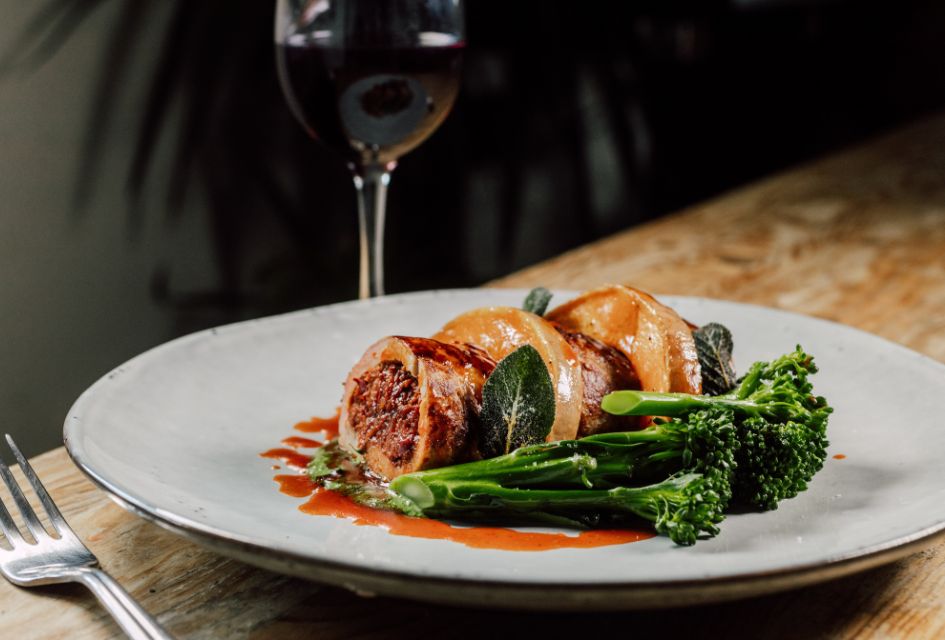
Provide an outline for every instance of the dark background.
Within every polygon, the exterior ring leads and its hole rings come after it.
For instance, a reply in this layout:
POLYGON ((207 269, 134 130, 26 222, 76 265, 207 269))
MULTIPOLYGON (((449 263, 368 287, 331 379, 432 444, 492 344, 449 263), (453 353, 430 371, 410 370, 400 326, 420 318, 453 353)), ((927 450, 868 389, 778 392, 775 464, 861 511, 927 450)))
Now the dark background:
MULTIPOLYGON (((467 0, 467 50, 462 93, 452 116, 430 140, 403 159, 393 177, 388 212, 388 291, 475 285, 626 227, 649 220, 942 108, 945 103, 945 4, 931 0, 798 2, 639 1, 567 3, 532 0, 467 0)), ((275 74, 271 2, 60 0, 26 10, 0 30, 0 95, 34 117, 0 116, 13 143, 0 149, 10 167, 42 166, 28 174, 38 192, 62 194, 43 211, 67 221, 56 238, 66 253, 75 242, 84 242, 83 259, 61 264, 54 242, 16 264, 0 263, 4 276, 36 291, 31 274, 53 265, 63 292, 51 295, 44 325, 24 319, 5 328, 3 413, 32 453, 56 445, 61 419, 75 395, 108 369, 152 344, 203 327, 355 297, 357 252, 354 194, 347 171, 332 153, 307 139, 286 108, 275 74), (39 151, 69 153, 69 166, 49 175, 39 151), (120 230, 106 241, 93 237, 92 228, 120 230), (112 253, 93 264, 88 254, 108 245, 112 253), (77 280, 63 285, 63 272, 77 280)), ((9 215, 27 215, 24 178, 0 182, 9 215)), ((22 299, 0 300, 22 310, 22 299)))
MULTIPOLYGON (((389 291, 477 284, 614 231, 654 218, 771 172, 844 145, 940 106, 945 100, 945 8, 938 2, 665 2, 598 1, 581 5, 535 0, 471 0, 467 7, 468 50, 462 95, 451 118, 431 140, 403 160, 390 190, 389 291)), ((346 169, 331 152, 307 140, 286 109, 274 72, 270 2, 177 1, 158 58, 150 77, 149 97, 137 135, 135 160, 126 176, 132 195, 167 197, 167 215, 179 213, 194 190, 204 193, 219 283, 203 291, 170 279, 166 269, 155 269, 153 295, 180 312, 181 330, 353 297, 356 284, 354 197, 346 169), (155 161, 154 148, 175 106, 180 107, 170 184, 164 195, 146 191, 145 180, 155 161)), ((94 97, 99 103, 89 130, 105 133, 111 93, 123 77, 143 71, 122 64, 138 30, 150 28, 142 4, 128 2, 114 33, 112 67, 94 97)), ((93 173, 97 138, 93 137, 86 172, 93 173)))

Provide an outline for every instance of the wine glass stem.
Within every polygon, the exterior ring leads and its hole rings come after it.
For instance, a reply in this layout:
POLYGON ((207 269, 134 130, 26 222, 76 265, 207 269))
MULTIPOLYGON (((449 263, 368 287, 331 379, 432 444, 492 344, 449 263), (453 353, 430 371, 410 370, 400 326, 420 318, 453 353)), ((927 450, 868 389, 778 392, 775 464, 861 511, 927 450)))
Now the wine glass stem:
POLYGON ((358 194, 358 208, 360 240, 360 261, 359 298, 364 299, 384 295, 384 279, 383 256, 385 214, 387 190, 390 179, 390 173, 394 167, 390 165, 368 165, 355 170, 354 181, 358 194))

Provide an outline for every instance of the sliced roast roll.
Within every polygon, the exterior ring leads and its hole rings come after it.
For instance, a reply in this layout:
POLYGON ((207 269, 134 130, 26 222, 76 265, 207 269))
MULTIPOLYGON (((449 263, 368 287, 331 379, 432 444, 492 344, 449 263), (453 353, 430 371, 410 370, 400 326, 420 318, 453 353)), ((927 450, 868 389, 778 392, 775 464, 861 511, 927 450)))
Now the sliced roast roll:
POLYGON ((495 365, 495 361, 476 347, 446 344, 433 339, 393 336, 383 339, 371 346, 349 374, 346 381, 339 422, 339 438, 343 446, 362 452, 369 469, 389 479, 409 472, 463 462, 474 456, 474 432, 478 424, 482 386, 495 365))
POLYGON ((587 335, 619 350, 629 358, 639 378, 642 389, 663 392, 701 393, 701 373, 691 327, 672 309, 660 303, 647 293, 622 285, 610 285, 587 292, 549 312, 545 317, 568 330, 587 335))
POLYGON ((524 344, 532 345, 539 353, 549 369, 556 396, 555 419, 548 437, 549 441, 572 439, 577 437, 581 420, 584 392, 580 361, 570 344, 551 324, 535 314, 511 307, 487 307, 470 311, 459 316, 448 323, 432 338, 457 345, 472 345, 480 348, 497 362, 524 344))
POLYGON ((615 390, 641 389, 640 381, 629 359, 620 351, 584 334, 570 331, 558 325, 553 324, 556 330, 564 337, 578 358, 583 384, 583 396, 579 426, 577 436, 581 437, 604 432, 632 430, 642 427, 640 418, 629 416, 616 416, 603 411, 600 404, 603 396, 615 390))

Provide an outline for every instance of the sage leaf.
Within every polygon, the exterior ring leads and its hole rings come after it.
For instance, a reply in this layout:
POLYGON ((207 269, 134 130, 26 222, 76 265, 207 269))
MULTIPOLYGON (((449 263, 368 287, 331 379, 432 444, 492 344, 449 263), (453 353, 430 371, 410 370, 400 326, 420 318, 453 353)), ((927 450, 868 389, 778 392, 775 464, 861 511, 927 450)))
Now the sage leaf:
POLYGON ((536 349, 530 345, 524 345, 501 360, 483 386, 481 420, 480 451, 484 457, 493 457, 506 454, 522 446, 544 442, 555 420, 555 397, 553 384, 547 366, 536 349))
POLYGON ((361 464, 360 456, 343 449, 336 440, 331 440, 321 447, 316 449, 307 467, 307 473, 311 479, 317 482, 321 479, 330 476, 344 474, 345 468, 361 464))
POLYGON ((355 503, 375 509, 381 509, 399 512, 409 516, 422 517, 424 512, 410 499, 394 491, 384 484, 377 484, 331 479, 327 479, 322 482, 322 486, 326 489, 343 494, 355 503))
POLYGON ((317 485, 329 490, 343 494, 356 503, 373 508, 395 511, 414 516, 421 516, 422 512, 413 502, 390 489, 387 483, 365 469, 363 456, 342 447, 335 438, 316 450, 307 468, 308 477, 317 485))
POLYGON ((549 290, 543 287, 538 287, 531 290, 524 300, 523 306, 523 310, 533 313, 540 316, 543 316, 553 295, 549 290))
POLYGON ((733 347, 733 339, 730 330, 718 323, 709 323, 692 332, 701 369, 702 383, 702 392, 706 395, 720 395, 729 391, 735 386, 737 379, 732 357, 733 347))

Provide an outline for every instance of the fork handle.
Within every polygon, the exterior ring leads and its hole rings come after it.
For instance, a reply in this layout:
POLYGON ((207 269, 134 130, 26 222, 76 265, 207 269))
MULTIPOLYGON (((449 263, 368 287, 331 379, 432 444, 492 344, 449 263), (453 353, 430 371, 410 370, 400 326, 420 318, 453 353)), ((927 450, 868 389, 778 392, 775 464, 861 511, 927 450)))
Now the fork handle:
POLYGON ((174 640, 171 636, 160 626, 154 618, 143 609, 138 604, 112 577, 100 569, 91 567, 78 572, 78 580, 90 589, 100 602, 109 612, 118 624, 132 640, 174 640))

